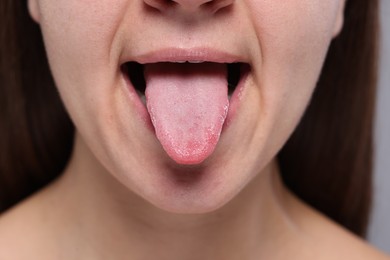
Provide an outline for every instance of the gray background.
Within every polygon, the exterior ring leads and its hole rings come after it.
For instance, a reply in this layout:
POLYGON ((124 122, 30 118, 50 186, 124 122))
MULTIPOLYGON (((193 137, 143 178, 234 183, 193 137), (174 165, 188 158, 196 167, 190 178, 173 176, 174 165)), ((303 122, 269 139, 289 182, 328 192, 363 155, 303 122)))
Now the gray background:
POLYGON ((381 0, 381 10, 382 28, 380 60, 380 70, 379 85, 378 102, 376 124, 376 151, 375 188, 375 192, 374 209, 370 228, 369 237, 370 242, 382 250, 390 254, 390 166, 390 92, 390 8, 390 0, 381 0))

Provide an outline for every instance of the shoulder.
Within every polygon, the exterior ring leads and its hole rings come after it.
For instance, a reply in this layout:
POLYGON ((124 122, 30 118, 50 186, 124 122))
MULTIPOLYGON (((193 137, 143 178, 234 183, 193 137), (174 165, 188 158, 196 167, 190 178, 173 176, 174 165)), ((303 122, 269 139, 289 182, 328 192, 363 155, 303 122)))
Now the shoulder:
POLYGON ((331 223, 323 227, 328 229, 323 232, 322 238, 317 236, 317 239, 321 239, 322 243, 319 247, 325 252, 328 257, 323 259, 337 259, 374 260, 390 260, 390 257, 386 255, 371 245, 366 241, 352 233, 346 230, 342 227, 335 223, 331 223))
POLYGON ((309 259, 316 259, 320 260, 325 259, 333 259, 376 260, 390 260, 390 257, 375 248, 362 238, 359 237, 315 210, 301 202, 299 202, 304 209, 302 211, 305 216, 301 219, 301 223, 299 225, 305 235, 304 242, 306 244, 306 248, 310 248, 310 255, 309 259))
POLYGON ((42 210, 39 200, 39 196, 33 196, 18 204, 9 210, 0 215, 0 259, 24 260, 25 259, 38 259, 33 256, 39 256, 39 259, 50 259, 46 255, 48 256, 51 246, 54 242, 50 238, 50 225, 47 221, 44 210, 42 210))

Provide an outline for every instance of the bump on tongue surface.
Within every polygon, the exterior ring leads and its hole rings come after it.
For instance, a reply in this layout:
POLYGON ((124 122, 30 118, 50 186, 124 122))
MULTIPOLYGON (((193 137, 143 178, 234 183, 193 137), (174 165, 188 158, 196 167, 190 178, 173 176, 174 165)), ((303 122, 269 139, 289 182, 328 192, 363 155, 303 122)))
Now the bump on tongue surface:
POLYGON ((229 105, 227 83, 227 69, 225 64, 215 64, 211 63, 195 64, 190 64, 158 63, 156 64, 145 65, 145 69, 146 91, 145 91, 147 107, 158 139, 169 156, 176 162, 180 164, 198 164, 205 160, 214 150, 218 142, 227 114, 229 105))

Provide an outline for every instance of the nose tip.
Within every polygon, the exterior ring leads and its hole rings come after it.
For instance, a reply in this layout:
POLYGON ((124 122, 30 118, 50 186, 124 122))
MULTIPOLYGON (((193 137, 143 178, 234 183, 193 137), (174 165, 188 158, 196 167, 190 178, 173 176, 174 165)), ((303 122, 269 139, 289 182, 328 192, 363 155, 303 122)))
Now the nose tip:
POLYGON ((145 4, 149 6, 162 12, 167 11, 171 9, 179 9, 184 10, 188 12, 194 12, 202 10, 214 13, 220 10, 233 4, 234 0, 144 0, 145 4))

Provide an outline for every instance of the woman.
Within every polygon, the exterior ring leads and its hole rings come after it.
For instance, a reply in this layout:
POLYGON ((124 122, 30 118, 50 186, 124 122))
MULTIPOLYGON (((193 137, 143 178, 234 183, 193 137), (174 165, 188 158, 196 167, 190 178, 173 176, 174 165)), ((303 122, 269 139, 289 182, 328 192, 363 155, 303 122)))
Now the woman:
POLYGON ((1 149, 1 206, 4 212, 0 220, 0 259, 377 259, 388 259, 361 241, 356 235, 364 236, 370 207, 372 124, 375 90, 377 15, 377 2, 372 0, 289 1, 229 0, 137 0, 99 1, 7 0, 0 4, 2 15, 1 57, 2 107, 1 149), (51 68, 46 64, 45 51, 51 68))

